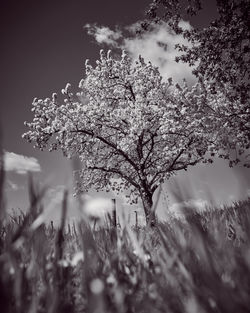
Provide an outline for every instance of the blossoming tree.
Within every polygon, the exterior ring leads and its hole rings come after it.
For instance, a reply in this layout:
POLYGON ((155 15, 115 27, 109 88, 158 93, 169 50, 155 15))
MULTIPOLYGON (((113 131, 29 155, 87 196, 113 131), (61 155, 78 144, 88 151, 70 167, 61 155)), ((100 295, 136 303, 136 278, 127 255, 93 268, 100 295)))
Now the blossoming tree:
POLYGON ((61 150, 65 156, 70 157, 78 155, 83 166, 78 175, 77 192, 85 192, 92 188, 99 190, 127 191, 131 203, 140 197, 142 201, 147 223, 155 223, 155 214, 152 209, 152 199, 154 192, 161 183, 179 170, 186 170, 189 165, 194 165, 202 161, 206 161, 205 156, 209 141, 203 130, 203 124, 204 118, 197 109, 199 96, 194 97, 194 92, 188 90, 187 86, 182 87, 172 84, 171 80, 164 82, 157 68, 150 63, 146 64, 141 57, 134 65, 124 51, 119 60, 112 58, 109 51, 105 56, 102 50, 94 68, 86 61, 86 76, 79 84, 80 92, 74 95, 69 84, 62 91, 65 96, 64 102, 60 104, 56 94, 52 94, 52 99, 34 100, 32 110, 35 114, 32 122, 26 124, 29 129, 23 137, 40 149, 61 150))

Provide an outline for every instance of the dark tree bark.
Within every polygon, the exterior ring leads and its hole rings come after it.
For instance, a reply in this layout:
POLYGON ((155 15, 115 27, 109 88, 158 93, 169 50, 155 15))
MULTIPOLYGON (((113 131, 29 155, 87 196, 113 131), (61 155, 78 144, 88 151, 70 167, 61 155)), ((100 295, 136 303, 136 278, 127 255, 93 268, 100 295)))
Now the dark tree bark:
POLYGON ((153 227, 155 226, 157 221, 155 211, 153 207, 153 194, 147 191, 145 191, 141 193, 141 197, 146 220, 146 224, 149 226, 153 227))

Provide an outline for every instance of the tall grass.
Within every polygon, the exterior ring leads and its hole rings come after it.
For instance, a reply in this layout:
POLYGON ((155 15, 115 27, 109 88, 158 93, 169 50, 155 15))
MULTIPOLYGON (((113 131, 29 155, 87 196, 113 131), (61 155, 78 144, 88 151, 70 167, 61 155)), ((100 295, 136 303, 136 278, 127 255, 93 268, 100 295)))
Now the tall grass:
MULTIPOLYGON (((239 202, 222 210, 216 209, 200 213, 189 214, 182 221, 174 218, 167 223, 160 223, 154 228, 143 227, 105 228, 93 230, 86 220, 79 221, 78 225, 66 225, 67 193, 64 194, 61 224, 56 229, 53 225, 45 225, 43 218, 41 203, 42 193, 37 194, 31 181, 30 186, 30 198, 31 204, 29 212, 25 214, 20 212, 10 218, 2 218, 0 225, 0 310, 4 313, 64 313, 68 312, 111 313, 126 313, 141 312, 156 313, 160 312, 179 313, 226 313, 250 312, 250 201, 239 202)), ((4 201, 1 201, 1 211, 4 212, 4 201)))

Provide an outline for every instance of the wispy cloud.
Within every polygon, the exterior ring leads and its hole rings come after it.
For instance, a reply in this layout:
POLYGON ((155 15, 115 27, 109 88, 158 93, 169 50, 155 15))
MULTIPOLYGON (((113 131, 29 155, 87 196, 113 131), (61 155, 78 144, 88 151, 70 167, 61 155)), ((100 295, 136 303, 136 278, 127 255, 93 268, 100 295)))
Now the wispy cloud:
MULTIPOLYGON (((126 50, 133 60, 137 60, 140 54, 146 61, 150 61, 154 65, 158 67, 164 79, 167 79, 171 77, 176 81, 182 81, 184 78, 192 82, 196 79, 192 74, 192 69, 186 64, 179 62, 178 64, 174 59, 182 53, 175 49, 176 44, 181 44, 189 45, 188 41, 181 35, 177 35, 170 29, 166 23, 162 23, 152 28, 152 30, 144 33, 139 36, 134 32, 138 27, 138 22, 127 27, 122 31, 118 28, 114 31, 107 27, 87 24, 85 27, 89 35, 93 36, 98 44, 102 45, 105 44, 112 48, 118 48, 126 50)), ((190 29, 191 25, 187 22, 181 20, 180 25, 183 29, 190 29)))
POLYGON ((40 172, 41 168, 39 163, 37 159, 33 157, 29 157, 11 152, 4 151, 4 163, 5 171, 12 171, 18 174, 27 174, 27 172, 40 172))

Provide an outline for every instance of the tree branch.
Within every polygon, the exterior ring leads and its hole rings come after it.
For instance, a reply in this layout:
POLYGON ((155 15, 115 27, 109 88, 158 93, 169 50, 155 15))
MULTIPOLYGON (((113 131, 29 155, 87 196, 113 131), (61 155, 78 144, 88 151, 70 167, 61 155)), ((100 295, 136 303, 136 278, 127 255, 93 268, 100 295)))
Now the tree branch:
POLYGON ((118 148, 115 144, 102 137, 103 136, 95 135, 93 131, 87 130, 77 130, 73 131, 70 132, 74 133, 82 133, 96 138, 103 142, 103 143, 117 151, 120 155, 122 155, 127 162, 130 163, 135 170, 138 171, 138 167, 134 161, 130 159, 128 155, 122 150, 118 148))
POLYGON ((135 183, 131 178, 123 173, 117 169, 101 167, 97 166, 92 166, 94 167, 88 167, 88 169, 93 170, 99 170, 103 172, 112 173, 120 175, 122 178, 126 180, 132 185, 139 190, 140 190, 140 188, 139 184, 135 183))

